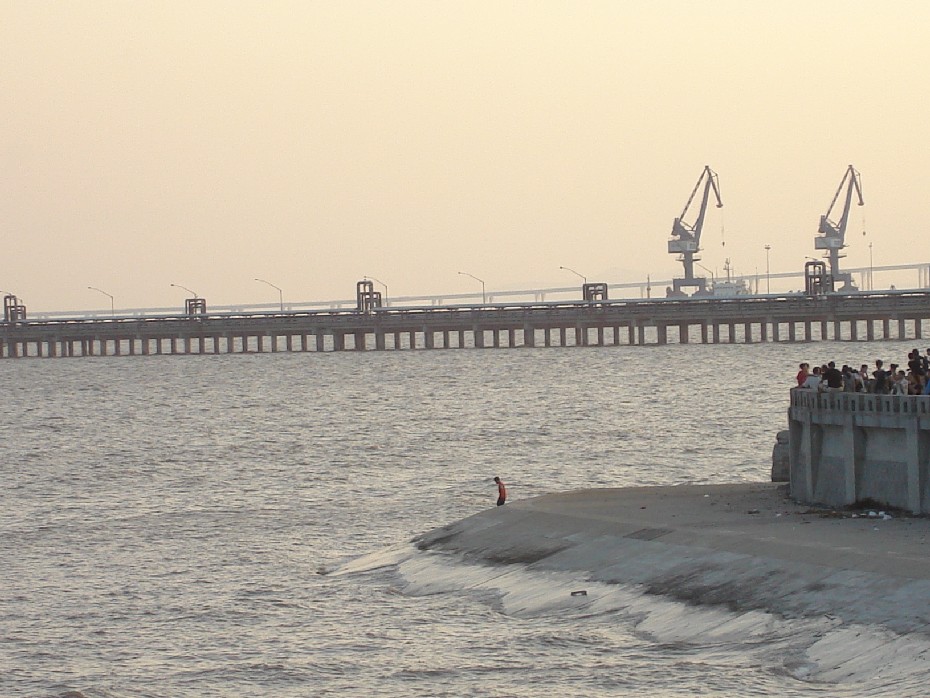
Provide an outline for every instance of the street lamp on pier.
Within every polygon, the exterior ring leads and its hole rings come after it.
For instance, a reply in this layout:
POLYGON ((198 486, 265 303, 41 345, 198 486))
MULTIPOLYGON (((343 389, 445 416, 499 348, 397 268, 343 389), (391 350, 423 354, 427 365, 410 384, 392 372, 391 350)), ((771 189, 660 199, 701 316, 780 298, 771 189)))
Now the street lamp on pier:
POLYGON ((711 275, 712 284, 716 284, 716 277, 715 272, 711 270, 703 265, 696 263, 696 265, 711 275))
POLYGON ((469 273, 465 272, 459 271, 458 274, 467 276, 481 283, 482 291, 482 303, 487 304, 485 287, 485 282, 481 279, 469 273))
POLYGON ((197 293, 186 287, 182 285, 178 284, 171 283, 170 286, 180 288, 186 291, 192 295, 194 299, 199 298, 199 297, 197 293))
POLYGON ((115 314, 114 305, 114 296, 99 288, 91 286, 88 286, 87 288, 98 292, 110 298, 111 312, 111 316, 115 314))
POLYGON ((576 275, 582 279, 584 284, 588 283, 587 282, 586 277, 573 269, 565 266, 560 266, 559 269, 562 270, 566 270, 576 275))
POLYGON ((769 254, 771 249, 771 245, 767 244, 764 247, 766 254, 766 282, 767 294, 770 294, 770 275, 769 254))
POLYGON ((277 290, 279 294, 279 299, 280 311, 283 312, 284 311, 283 296, 283 292, 281 288, 263 279, 255 278, 255 281, 263 283, 277 290))
POLYGON ((362 278, 366 280, 371 280, 383 286, 384 288, 384 296, 383 301, 386 306, 388 303, 388 285, 376 278, 369 275, 367 275, 362 278))

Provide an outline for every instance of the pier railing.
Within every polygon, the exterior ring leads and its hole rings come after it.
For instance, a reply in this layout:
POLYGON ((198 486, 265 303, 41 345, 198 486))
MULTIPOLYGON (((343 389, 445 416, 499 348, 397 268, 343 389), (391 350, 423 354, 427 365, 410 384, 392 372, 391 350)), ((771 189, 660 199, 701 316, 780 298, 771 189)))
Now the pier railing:
POLYGON ((920 415, 930 415, 930 396, 918 395, 899 395, 836 391, 832 390, 820 391, 808 388, 796 388, 791 390, 791 406, 824 412, 920 415))

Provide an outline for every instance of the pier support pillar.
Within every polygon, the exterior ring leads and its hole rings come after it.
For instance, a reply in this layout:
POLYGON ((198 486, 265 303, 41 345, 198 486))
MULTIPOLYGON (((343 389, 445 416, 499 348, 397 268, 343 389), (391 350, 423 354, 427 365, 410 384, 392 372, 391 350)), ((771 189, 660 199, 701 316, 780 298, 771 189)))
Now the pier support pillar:
POLYGON ((872 341, 875 339, 874 324, 874 320, 868 319, 870 320, 866 320, 866 335, 867 341, 872 341))
POLYGON ((882 320, 883 339, 888 339, 890 336, 890 319, 886 318, 882 320))
POLYGON ((450 336, 451 334, 449 330, 444 330, 442 334, 443 340, 443 348, 447 349, 450 348, 450 336))
POLYGON ((824 320, 820 322, 820 341, 827 341, 829 338, 829 325, 828 321, 824 320))
POLYGON ((811 321, 807 320, 808 321, 804 321, 804 337, 805 341, 809 342, 813 341, 812 334, 812 325, 811 321))
POLYGON ((378 351, 384 351, 386 348, 386 338, 384 332, 378 331, 375 335, 375 349, 378 351))
POLYGON ((598 326, 596 332, 597 340, 597 346, 605 346, 604 326, 598 326))
POLYGON ((544 343, 544 347, 551 347, 551 328, 546 327, 543 331, 544 343))
POLYGON ((637 324, 637 342, 640 346, 645 345, 646 341, 645 334, 645 325, 640 323, 641 324, 637 324))
POLYGON ((720 344, 720 325, 715 322, 712 325, 712 344, 720 344))
POLYGON ((922 339, 922 322, 921 318, 915 318, 914 323, 915 339, 922 339))
POLYGON ((536 344, 535 327, 525 324, 523 330, 523 342, 524 346, 531 348, 535 348, 536 344))
POLYGON ((833 331, 834 329, 833 339, 838 342, 842 337, 842 328, 841 321, 835 320, 833 324, 833 331))
POLYGON ((574 330, 575 338, 575 346, 584 346, 587 344, 586 339, 586 334, 580 326, 575 326, 574 330))
POLYGON ((689 323, 680 323, 678 328, 679 332, 679 344, 689 344, 689 323))
POLYGON ((850 323, 850 341, 858 341, 858 321, 853 319, 850 323))
POLYGON ((921 464, 927 461, 928 442, 925 432, 923 435, 919 429, 919 419, 916 415, 908 421, 905 428, 906 462, 906 492, 907 508, 912 512, 922 512, 921 464))
POLYGON ((333 335, 333 339, 334 351, 345 351, 345 334, 341 332, 334 331, 333 335))
POLYGON ((458 348, 465 348, 466 344, 465 336, 466 336, 465 330, 459 330, 458 335, 458 348))
POLYGON ((708 329, 709 329, 707 321, 702 321, 700 325, 701 337, 701 344, 708 344, 709 334, 708 329))
POLYGON ((424 327, 422 331, 423 331, 424 341, 424 347, 427 349, 435 349, 435 338, 433 332, 428 329, 424 327))
POLYGON ((796 322, 792 321, 788 323, 788 342, 796 342, 796 322))
POLYGON ((906 320, 903 318, 898 318, 898 339, 907 339, 906 326, 906 320))
POLYGON ((363 351, 367 350, 367 339, 365 331, 354 332, 354 349, 357 351, 363 351))
POLYGON ((657 326, 657 343, 660 345, 667 345, 667 325, 660 323, 657 326))
POLYGON ((752 328, 752 323, 746 322, 744 325, 744 343, 748 344, 753 343, 752 328))
POLYGON ((325 352, 325 335, 318 331, 315 335, 315 350, 318 352, 325 352))
POLYGON ((485 342, 484 330, 475 328, 473 331, 473 340, 475 348, 484 348, 485 342))
POLYGON ((512 348, 516 346, 516 330, 511 327, 508 331, 508 348, 512 348))
POLYGON ((760 342, 768 342, 768 320, 763 320, 760 326, 760 342))
POLYGON ((559 336, 560 342, 559 346, 565 347, 567 343, 567 327, 559 327, 559 336))

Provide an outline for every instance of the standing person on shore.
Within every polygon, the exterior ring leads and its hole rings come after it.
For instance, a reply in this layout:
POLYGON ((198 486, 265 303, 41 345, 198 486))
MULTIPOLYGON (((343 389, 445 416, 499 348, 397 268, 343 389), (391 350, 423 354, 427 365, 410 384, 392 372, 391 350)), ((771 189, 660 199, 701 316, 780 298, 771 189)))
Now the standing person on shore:
POLYGON ((821 381, 821 371, 819 366, 814 366, 812 373, 808 375, 803 386, 804 388, 819 389, 821 381))
POLYGON ((497 483, 498 493, 497 506, 501 506, 505 504, 507 495, 505 485, 503 481, 497 476, 493 478, 495 483, 497 483))
POLYGON ((886 392, 886 383, 888 375, 883 368, 883 361, 879 359, 875 361, 876 369, 871 373, 874 380, 873 388, 872 392, 878 394, 882 394, 886 392))
POLYGON ((860 391, 867 392, 872 392, 870 385, 869 373, 867 364, 862 364, 860 368, 859 374, 861 383, 860 391))
POLYGON ((799 365, 799 370, 796 377, 798 387, 804 387, 804 384, 809 374, 809 363, 804 362, 799 365))
POLYGON ((841 391, 843 387, 843 376, 841 371, 837 369, 834 361, 830 361, 828 364, 827 370, 822 373, 821 377, 823 381, 826 381, 828 389, 832 391, 841 391))

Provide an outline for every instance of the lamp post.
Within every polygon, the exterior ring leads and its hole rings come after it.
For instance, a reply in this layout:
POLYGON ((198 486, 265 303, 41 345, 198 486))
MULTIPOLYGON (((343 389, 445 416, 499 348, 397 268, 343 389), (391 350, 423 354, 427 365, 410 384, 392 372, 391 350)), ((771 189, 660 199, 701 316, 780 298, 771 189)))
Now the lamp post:
POLYGON ((280 311, 283 312, 284 311, 283 296, 283 292, 281 288, 263 279, 255 278, 254 280, 265 284, 277 290, 279 294, 279 299, 280 311))
POLYGON ((874 290, 873 279, 873 261, 872 242, 870 242, 868 248, 869 246, 869 257, 870 261, 869 266, 869 290, 872 291, 874 290))
POLYGON ((180 288, 186 291, 192 295, 195 299, 199 297, 197 293, 186 287, 182 285, 171 283, 170 286, 180 288))
POLYGON ((369 275, 362 278, 366 280, 371 280, 383 286, 384 288, 384 302, 387 306, 388 296, 388 288, 387 284, 372 276, 369 275))
POLYGON ((715 272, 700 264, 696 263, 696 265, 711 275, 712 283, 712 284, 716 284, 716 279, 715 272))
POLYGON ((586 277, 573 269, 565 266, 560 266, 559 269, 562 270, 566 270, 576 275, 582 279, 584 284, 588 283, 587 282, 586 277))
POLYGON ((481 279, 469 273, 460 271, 459 270, 458 274, 468 276, 481 283, 482 291, 482 303, 485 304, 487 303, 486 297, 485 286, 485 282, 481 279))
POLYGON ((98 292, 110 298, 111 311, 111 315, 115 315, 114 304, 114 296, 99 288, 91 286, 88 286, 87 288, 98 292))
POLYGON ((771 245, 767 244, 764 247, 766 254, 766 282, 767 294, 770 294, 770 273, 769 256, 771 245))

